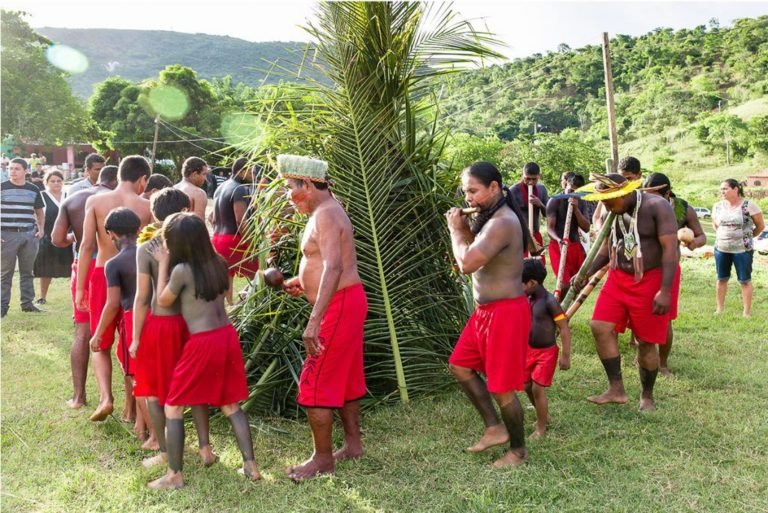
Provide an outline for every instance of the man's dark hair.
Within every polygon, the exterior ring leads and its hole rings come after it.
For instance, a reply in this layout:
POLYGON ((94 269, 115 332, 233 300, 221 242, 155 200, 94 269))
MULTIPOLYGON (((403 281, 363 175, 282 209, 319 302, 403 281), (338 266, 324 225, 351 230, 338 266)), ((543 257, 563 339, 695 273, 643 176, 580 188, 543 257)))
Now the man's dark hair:
POLYGON ((665 195, 671 191, 671 183, 669 179, 665 174, 661 173, 651 173, 647 178, 643 186, 648 187, 666 186, 657 190, 661 195, 665 195))
POLYGON ((169 178, 162 174, 158 173, 153 173, 149 178, 146 186, 145 191, 151 191, 164 189, 173 186, 173 182, 169 178))
POLYGON ((119 236, 125 236, 136 235, 139 230, 141 222, 138 216, 131 210, 125 207, 117 207, 109 212, 105 219, 104 226, 105 230, 111 231, 119 236))
POLYGON ((118 174, 120 182, 127 182, 136 183, 143 177, 149 177, 151 173, 149 162, 143 156, 137 155, 131 155, 122 159, 119 166, 118 174))
POLYGON ((523 170, 523 175, 540 175, 540 169, 539 165, 535 162, 529 162, 524 165, 523 170))
POLYGON ((522 282, 525 283, 531 280, 534 280, 540 284, 543 284, 547 275, 547 270, 539 258, 526 258, 523 263, 522 276, 522 282))
POLYGON ((576 173, 572 173, 570 177, 568 178, 567 182, 575 189, 579 188, 584 186, 586 182, 583 175, 576 173))
POLYGON ((472 224, 471 231, 476 234, 481 230, 483 226, 504 203, 511 208, 519 220, 523 236, 523 248, 528 248, 532 239, 527 226, 523 221, 522 215, 509 190, 503 185, 501 174, 497 168, 491 163, 482 161, 474 163, 465 169, 464 172, 481 182, 485 187, 489 187, 492 182, 497 182, 504 195, 504 201, 494 207, 479 213, 472 224))
POLYGON ((150 208, 153 215, 159 222, 163 221, 172 214, 180 212, 184 209, 191 209, 191 203, 189 198, 183 191, 170 187, 161 189, 150 197, 150 208))
POLYGON ((181 172, 183 177, 187 178, 194 173, 198 172, 202 172, 205 167, 207 167, 207 163, 201 158, 197 157, 189 157, 183 163, 181 172))
POLYGON ((248 162, 248 158, 242 157, 236 160, 232 165, 231 169, 233 177, 237 175, 247 164, 248 162))
POLYGON ((105 163, 106 161, 104 157, 95 153, 93 153, 88 155, 85 159, 84 165, 86 169, 90 169, 94 163, 105 163))
POLYGON ((102 168, 99 175, 99 183, 103 184, 114 183, 118 180, 117 179, 118 167, 114 165, 109 165, 102 168))
POLYGON ((205 222, 192 213, 177 213, 171 215, 164 221, 161 233, 169 252, 171 269, 179 263, 187 263, 190 267, 195 281, 195 297, 211 302, 229 289, 228 267, 223 258, 213 249, 205 222))
POLYGON ((641 174, 642 172, 640 161, 636 157, 628 156, 623 158, 619 161, 618 168, 618 172, 627 172, 635 174, 641 174))
POLYGON ((15 163, 15 164, 19 164, 24 168, 22 169, 27 170, 29 166, 28 162, 25 159, 16 157, 18 158, 15 158, 11 159, 9 165, 15 163))

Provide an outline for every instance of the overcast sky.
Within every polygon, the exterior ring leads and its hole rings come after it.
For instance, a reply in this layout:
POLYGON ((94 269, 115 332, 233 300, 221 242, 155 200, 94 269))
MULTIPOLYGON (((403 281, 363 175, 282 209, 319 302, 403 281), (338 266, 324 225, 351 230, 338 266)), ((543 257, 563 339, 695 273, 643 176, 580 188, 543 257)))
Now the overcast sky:
MULTIPOLYGON (((503 51, 509 58, 521 57, 556 49, 561 42, 575 48, 590 44, 600 44, 602 32, 641 35, 658 27, 691 28, 717 18, 722 26, 730 25, 734 19, 768 14, 768 2, 582 2, 574 1, 552 2, 515 2, 457 0, 453 7, 480 28, 486 27, 497 35, 507 46, 503 51)), ((3 0, 3 8, 28 11, 31 15, 28 20, 33 27, 102 28, 159 30, 226 35, 251 41, 307 41, 309 36, 299 27, 313 17, 314 2, 293 0, 248 2, 227 0, 111 0, 85 1, 3 0)))

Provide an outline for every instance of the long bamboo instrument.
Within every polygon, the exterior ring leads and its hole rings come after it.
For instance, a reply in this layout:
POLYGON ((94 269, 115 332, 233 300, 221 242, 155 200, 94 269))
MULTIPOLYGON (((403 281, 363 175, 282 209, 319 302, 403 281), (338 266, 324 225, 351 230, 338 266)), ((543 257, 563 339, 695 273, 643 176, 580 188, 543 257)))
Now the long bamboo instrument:
POLYGON ((609 265, 607 265, 593 275, 586 286, 581 290, 576 298, 566 311, 566 316, 569 320, 576 313, 587 298, 608 271, 609 265))
MULTIPOLYGON (((576 282, 583 280, 587 272, 598 253, 604 241, 610 232, 616 216, 614 213, 609 213, 602 227, 589 251, 583 264, 576 276, 576 282)), ((561 304, 562 308, 567 311, 574 299, 576 294, 575 288, 571 287, 561 304)))

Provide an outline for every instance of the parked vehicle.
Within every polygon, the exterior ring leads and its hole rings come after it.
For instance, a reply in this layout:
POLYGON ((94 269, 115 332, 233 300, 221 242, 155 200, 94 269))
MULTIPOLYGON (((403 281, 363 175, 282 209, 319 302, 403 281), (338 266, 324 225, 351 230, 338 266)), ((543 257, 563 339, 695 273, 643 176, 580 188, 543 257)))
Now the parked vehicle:
POLYGON ((768 227, 759 234, 754 238, 753 245, 754 250, 763 255, 768 255, 768 227))
POLYGON ((698 218, 711 218, 711 213, 709 209, 704 207, 693 207, 694 211, 695 211, 698 218))

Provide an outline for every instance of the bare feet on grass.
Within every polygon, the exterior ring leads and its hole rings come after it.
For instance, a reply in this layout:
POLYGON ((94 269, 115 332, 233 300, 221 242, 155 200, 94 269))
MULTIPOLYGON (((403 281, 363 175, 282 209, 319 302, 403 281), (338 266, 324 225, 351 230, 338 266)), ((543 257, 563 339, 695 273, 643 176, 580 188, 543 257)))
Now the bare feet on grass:
POLYGON ((215 454, 210 444, 199 449, 199 454, 205 467, 210 467, 218 461, 218 456, 215 454))
POLYGON ((159 450, 159 444, 157 440, 154 436, 149 436, 151 437, 147 438, 141 446, 142 451, 143 450, 148 450, 155 451, 159 450))
POLYGON ((645 412, 650 412, 655 411, 655 404, 652 398, 641 398, 639 404, 639 410, 645 412))
POLYGON ((180 472, 174 473, 169 472, 169 473, 158 479, 150 482, 147 486, 152 489, 161 490, 179 489, 183 487, 184 483, 182 475, 180 472))
POLYGON ((357 444, 358 445, 347 444, 345 443, 341 448, 333 453, 333 458, 337 461, 352 460, 360 458, 364 453, 361 445, 357 444))
POLYGON ((100 422, 106 420, 107 417, 112 414, 114 409, 112 403, 101 403, 97 408, 90 417, 90 420, 94 422, 100 422))
POLYGON ((77 400, 73 398, 66 401, 66 405, 70 408, 77 410, 81 409, 86 405, 85 401, 77 400))
POLYGON ((547 429, 546 427, 540 428, 541 427, 536 427, 534 432, 529 436, 529 439, 533 440, 537 440, 547 435, 547 429))
POLYGON ((617 391, 609 390, 599 395, 590 396, 586 399, 591 402, 599 405, 612 403, 619 404, 625 404, 628 399, 626 393, 622 391, 617 391))
POLYGON ((318 476, 332 474, 335 472, 335 465, 333 455, 325 456, 320 456, 316 454, 300 465, 295 466, 288 468, 288 476, 293 480, 297 482, 313 478, 318 476))
POLYGON ((492 466, 498 469, 507 467, 511 467, 523 465, 528 460, 528 452, 524 449, 508 450, 503 456, 495 461, 492 466))
POLYGON ((502 423, 486 428, 484 433, 480 440, 472 446, 466 449, 467 452, 476 453, 484 451, 492 447, 505 444, 509 442, 509 436, 504 425, 502 423))
POLYGON ((254 481, 262 479, 255 461, 248 461, 244 463, 242 468, 238 470, 238 474, 239 473, 248 479, 254 481))
POLYGON ((671 371, 667 366, 662 366, 664 367, 659 367, 659 372, 662 376, 666 377, 670 377, 672 376, 672 372, 671 371))
POLYGON ((141 464, 146 468, 151 468, 156 466, 165 465, 167 464, 167 453, 159 453, 157 455, 143 459, 141 464))

